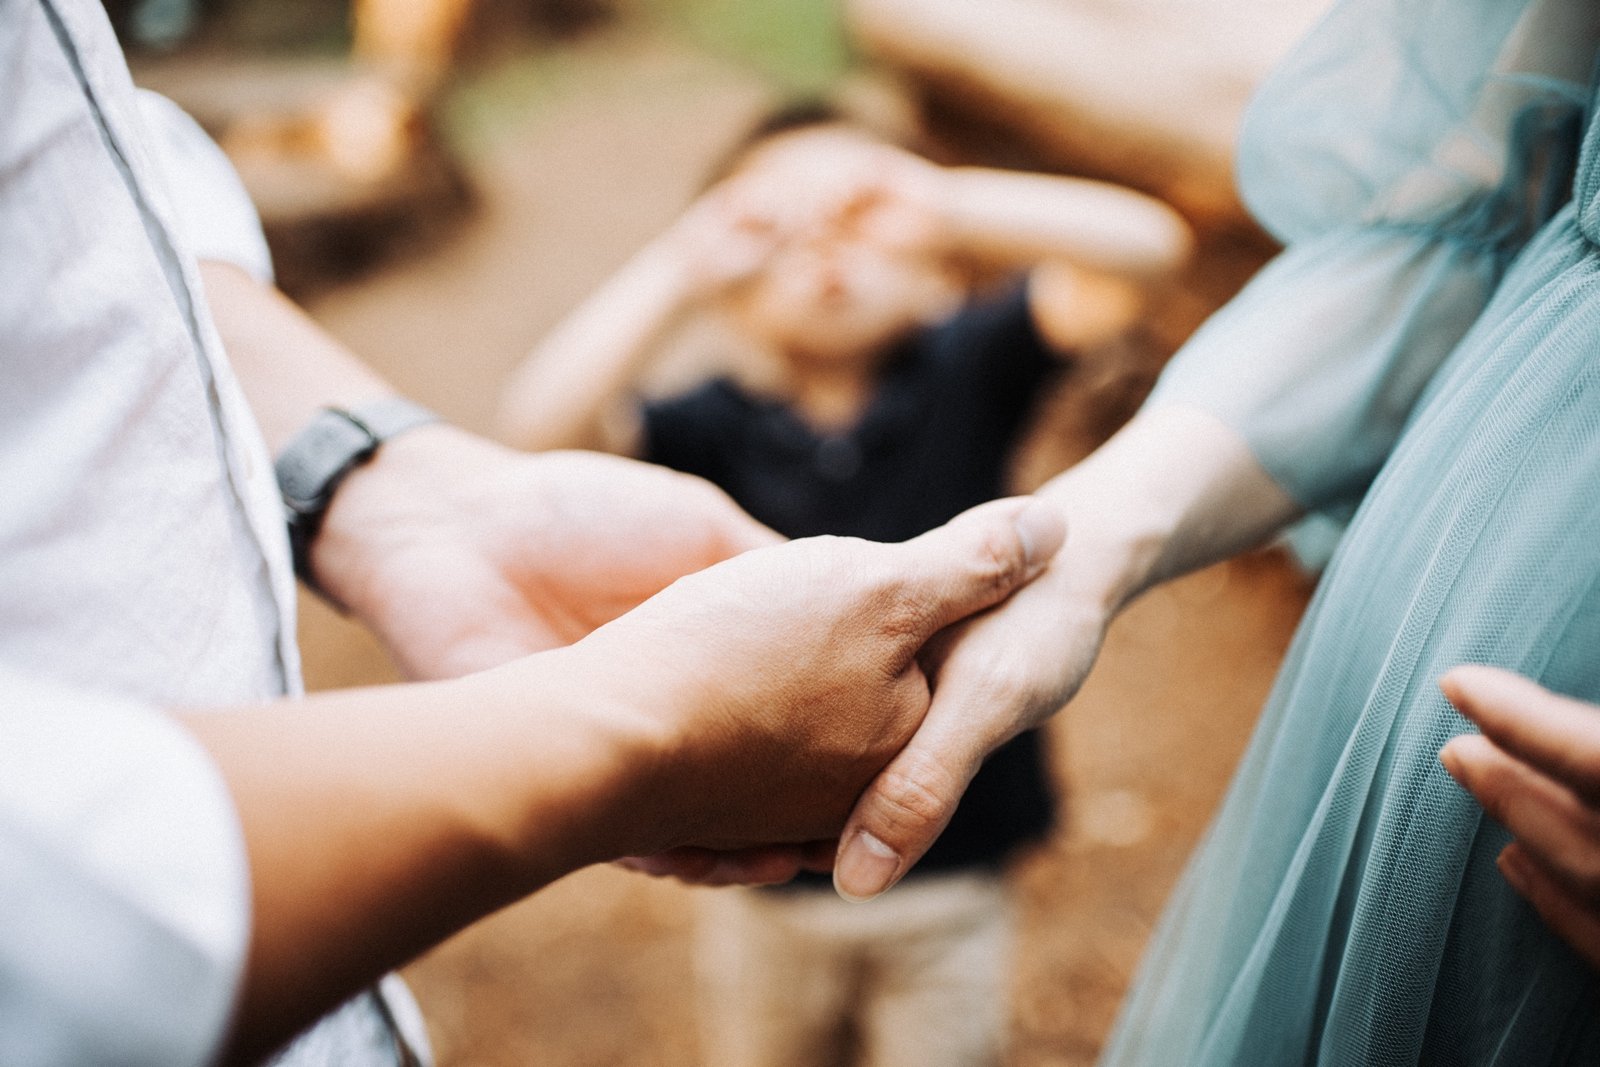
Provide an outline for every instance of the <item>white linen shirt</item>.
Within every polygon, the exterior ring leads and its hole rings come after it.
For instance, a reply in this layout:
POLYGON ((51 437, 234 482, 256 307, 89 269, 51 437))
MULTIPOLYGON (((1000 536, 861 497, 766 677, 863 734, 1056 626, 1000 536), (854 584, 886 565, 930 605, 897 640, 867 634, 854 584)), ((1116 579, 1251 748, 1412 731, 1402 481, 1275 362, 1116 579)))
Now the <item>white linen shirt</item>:
MULTIPOLYGON (((225 1032, 249 940, 249 872, 235 813, 221 778, 199 745, 161 709, 221 708, 300 692, 294 633, 294 581, 270 458, 207 313, 191 246, 263 276, 270 269, 255 218, 219 151, 167 102, 137 96, 101 5, 92 0, 0 0, 0 517, 0 1063, 7 1067, 178 1066, 210 1062, 225 1032), (181 220, 164 182, 180 180, 181 220)), ((396 1063, 387 1008, 368 995, 339 1012, 331 1026, 359 1036, 309 1041, 284 1062, 396 1063)))

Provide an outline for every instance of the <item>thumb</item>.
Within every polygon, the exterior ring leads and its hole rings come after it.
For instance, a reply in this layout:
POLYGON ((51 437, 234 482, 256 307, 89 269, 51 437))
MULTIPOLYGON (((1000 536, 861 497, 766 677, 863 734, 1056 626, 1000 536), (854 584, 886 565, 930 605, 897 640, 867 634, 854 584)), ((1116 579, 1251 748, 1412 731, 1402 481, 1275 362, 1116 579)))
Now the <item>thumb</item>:
MULTIPOLYGON (((835 887, 847 900, 865 900, 885 892, 926 852, 947 825, 971 779, 989 753, 1015 732, 1015 717, 997 715, 993 690, 968 672, 945 669, 925 718, 910 741, 865 790, 846 824, 835 865, 835 887)), ((907 544, 927 558, 919 570, 934 590, 930 610, 937 614, 931 634, 1000 601, 1043 571, 1065 540, 1065 523, 1058 510, 1044 502, 1011 499, 984 505, 907 544)))
POLYGON ((920 644, 951 624, 999 603, 1037 576, 1046 568, 1066 538, 1065 519, 1056 507, 1038 498, 1023 497, 994 501, 971 509, 944 525, 899 546, 903 594, 916 608, 912 635, 920 644))
POLYGON ((834 869, 835 890, 847 900, 866 901, 888 890, 922 857, 946 827, 970 781, 998 740, 993 742, 974 724, 982 721, 981 709, 962 707, 960 697, 942 700, 937 695, 932 709, 913 738, 867 788, 858 801, 842 835, 834 869))

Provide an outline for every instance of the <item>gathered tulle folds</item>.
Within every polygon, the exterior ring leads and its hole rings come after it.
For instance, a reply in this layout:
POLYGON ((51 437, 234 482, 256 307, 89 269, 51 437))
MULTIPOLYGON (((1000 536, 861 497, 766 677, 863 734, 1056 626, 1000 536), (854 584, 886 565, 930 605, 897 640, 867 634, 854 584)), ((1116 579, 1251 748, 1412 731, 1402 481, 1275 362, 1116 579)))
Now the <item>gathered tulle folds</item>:
POLYGON ((1292 171, 1311 206, 1288 210, 1286 189, 1252 190, 1251 201, 1290 242, 1289 249, 1177 357, 1154 402, 1194 404, 1216 413, 1246 437, 1269 470, 1309 508, 1359 505, 1308 611, 1231 790, 1158 929, 1106 1055, 1107 1064, 1600 1064, 1600 978, 1544 927, 1498 873, 1493 860, 1509 838, 1440 768, 1438 748, 1468 727, 1438 693, 1437 677, 1457 662, 1497 663, 1578 697, 1600 702, 1600 217, 1600 135, 1588 75, 1600 46, 1600 4, 1359 0, 1341 5, 1265 90, 1252 112, 1251 139, 1285 127, 1271 109, 1281 101, 1298 129, 1305 166, 1294 172, 1289 146, 1244 147, 1246 181, 1283 183, 1292 171), (1353 112, 1372 105, 1367 79, 1389 87, 1386 111, 1338 119, 1347 83, 1353 112), (1303 127, 1314 112, 1296 77, 1309 79, 1323 99, 1322 143, 1303 127), (1315 202, 1323 176, 1333 184, 1335 211, 1315 202))

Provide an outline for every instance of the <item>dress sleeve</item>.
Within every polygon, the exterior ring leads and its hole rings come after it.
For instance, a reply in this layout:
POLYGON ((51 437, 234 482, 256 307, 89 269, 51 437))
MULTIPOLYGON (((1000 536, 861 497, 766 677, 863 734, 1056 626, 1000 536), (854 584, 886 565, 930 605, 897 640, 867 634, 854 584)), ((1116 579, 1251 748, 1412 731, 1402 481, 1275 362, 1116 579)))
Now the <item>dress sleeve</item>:
POLYGON ((1476 4, 1469 19, 1454 7, 1411 0, 1344 0, 1264 85, 1246 116, 1239 161, 1240 184, 1254 214, 1287 248, 1175 355, 1149 402, 1189 404, 1211 412, 1243 435, 1269 473, 1306 509, 1337 512, 1353 507, 1375 476, 1433 377, 1486 305, 1507 262, 1570 192, 1572 138, 1581 109, 1590 53, 1549 44, 1590 35, 1552 21, 1595 18, 1572 3, 1476 4), (1419 48, 1419 41, 1450 39, 1450 48, 1419 48), (1380 31, 1389 24, 1409 26, 1405 35, 1380 31))
POLYGON ((17 1067, 61 1067, 112 1062, 138 1067, 178 1067, 210 1063, 225 1033, 248 943, 249 897, 245 853, 231 800, 213 764, 186 731, 160 712, 46 683, 0 666, 0 912, 0 1062, 17 1067))
POLYGON ((167 98, 142 88, 137 94, 140 117, 147 130, 148 142, 166 181, 176 225, 196 259, 222 261, 239 267, 258 280, 270 283, 273 279, 273 267, 258 214, 235 170, 223 152, 188 114, 167 98))

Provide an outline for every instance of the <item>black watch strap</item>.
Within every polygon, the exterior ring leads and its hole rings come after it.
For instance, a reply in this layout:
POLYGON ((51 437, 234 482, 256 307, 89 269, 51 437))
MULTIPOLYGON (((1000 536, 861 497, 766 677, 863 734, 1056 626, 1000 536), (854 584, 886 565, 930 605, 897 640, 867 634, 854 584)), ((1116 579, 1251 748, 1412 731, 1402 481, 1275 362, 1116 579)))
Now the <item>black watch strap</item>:
POLYGON ((296 574, 312 588, 319 588, 310 569, 309 550, 324 520, 335 491, 352 470, 370 461, 384 441, 412 428, 439 421, 437 414, 403 398, 388 397, 349 409, 324 408, 285 446, 273 465, 284 505, 296 574))

